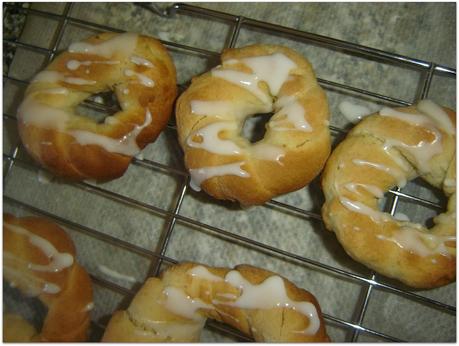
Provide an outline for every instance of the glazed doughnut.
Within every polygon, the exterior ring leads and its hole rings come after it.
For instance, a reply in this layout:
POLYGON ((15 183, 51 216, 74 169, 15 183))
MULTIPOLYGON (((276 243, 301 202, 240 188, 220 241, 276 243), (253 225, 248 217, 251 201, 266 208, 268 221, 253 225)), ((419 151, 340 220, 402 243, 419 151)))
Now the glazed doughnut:
POLYGON ((444 285, 456 279, 456 157, 455 112, 437 105, 429 100, 423 100, 414 106, 393 109, 387 107, 361 121, 336 148, 331 155, 324 170, 322 182, 325 198, 322 213, 325 225, 334 232, 347 253, 353 258, 379 273, 399 280, 407 285, 418 288, 429 288, 444 285), (448 199, 447 211, 434 218, 434 226, 430 229, 413 222, 396 220, 390 214, 381 212, 378 207, 378 202, 388 190, 396 186, 403 187, 407 182, 419 176, 433 186, 443 190, 448 199))
POLYGON ((314 296, 274 273, 258 268, 242 264, 233 269, 210 267, 193 263, 183 263, 171 267, 161 274, 161 278, 149 278, 134 298, 127 310, 115 312, 108 325, 102 340, 107 342, 198 342, 207 317, 228 324, 259 341, 274 342, 329 342, 320 308, 314 296))
MULTIPOLYGON (((88 274, 75 260, 75 248, 70 238, 61 227, 43 218, 35 217, 17 218, 9 214, 3 214, 3 277, 11 285, 18 288, 22 294, 29 296, 37 296, 48 309, 41 332, 33 335, 31 328, 26 328, 27 322, 16 317, 9 317, 3 322, 10 323, 11 329, 19 324, 23 333, 9 333, 16 338, 30 338, 34 341, 55 342, 61 342, 84 341, 90 322, 90 311, 93 307, 92 296, 92 285, 88 274)), ((15 341, 6 339, 7 335, 4 334, 5 341, 15 341)))
POLYGON ((326 96, 318 84, 310 63, 300 55, 287 47, 272 45, 253 45, 241 48, 225 50, 222 55, 222 64, 202 75, 193 79, 191 85, 177 100, 176 113, 179 141, 185 155, 185 164, 191 175, 191 187, 197 190, 201 188, 217 199, 237 200, 244 206, 261 204, 276 196, 302 188, 310 182, 321 170, 330 152, 330 135, 328 127, 329 112, 326 96), (264 138, 255 144, 240 135, 245 121, 250 115, 274 112, 267 125, 264 138))
POLYGON ((98 180, 107 180, 121 176, 127 168, 133 156, 148 144, 154 141, 168 121, 176 94, 176 75, 174 65, 166 50, 158 40, 147 36, 130 33, 117 34, 113 33, 102 33, 81 42, 71 44, 68 49, 56 57, 46 69, 35 76, 26 90, 24 100, 18 110, 18 124, 20 137, 28 153, 39 163, 55 175, 75 180, 93 179, 98 180), (89 96, 110 90, 114 92, 121 108, 119 112, 107 117, 100 123, 90 117, 79 115, 75 108, 89 96))

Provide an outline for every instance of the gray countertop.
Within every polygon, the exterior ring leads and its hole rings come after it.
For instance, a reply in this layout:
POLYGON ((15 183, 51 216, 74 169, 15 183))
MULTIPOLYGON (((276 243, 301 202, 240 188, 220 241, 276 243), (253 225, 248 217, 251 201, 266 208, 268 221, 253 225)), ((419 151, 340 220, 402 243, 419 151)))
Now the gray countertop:
MULTIPOLYGON (((178 261, 191 260, 219 266, 232 266, 242 263, 253 264, 282 274, 317 297, 325 314, 354 324, 366 287, 363 283, 311 264, 295 261, 215 232, 215 228, 271 246, 328 266, 366 277, 372 276, 369 270, 351 260, 344 252, 332 233, 324 230, 323 225, 307 213, 319 214, 323 197, 317 180, 302 190, 275 199, 308 212, 298 213, 271 205, 242 209, 233 204, 214 200, 204 193, 187 189, 183 201, 178 202, 186 179, 171 170, 133 164, 122 178, 103 184, 89 182, 83 187, 55 179, 47 183, 39 182, 37 169, 19 162, 9 171, 4 187, 4 195, 71 222, 66 227, 76 243, 80 261, 94 276, 135 291, 150 273, 150 258, 82 231, 81 228, 92 229, 148 250, 157 250, 165 232, 172 230, 165 255, 178 261), (128 275, 134 280, 117 279, 102 272, 101 264, 128 275), (171 226, 167 213, 177 207, 182 219, 171 226), (118 199, 95 192, 93 186, 125 197, 118 199), (187 218, 213 227, 186 222, 187 218)), ((455 68, 456 64, 456 3, 214 3, 193 3, 198 6, 268 22, 455 68)), ((76 3, 71 9, 71 17, 124 30, 140 32, 161 38, 167 43, 177 68, 179 82, 184 83, 218 63, 218 59, 188 52, 176 45, 186 45, 218 53, 223 49, 232 30, 228 22, 189 15, 162 16, 129 3, 76 3)), ((310 43, 242 27, 235 47, 258 42, 285 44, 301 52, 311 61, 319 78, 413 103, 418 94, 417 84, 423 75, 418 71, 310 43)), ((363 327, 403 340, 412 341, 450 342, 456 339, 456 316, 410 298, 384 290, 372 289, 363 321, 363 327)), ((20 46, 12 51, 12 62, 7 64, 9 80, 4 83, 4 113, 14 116, 26 85, 13 80, 28 80, 46 65, 46 54, 20 46)), ((51 47, 60 29, 59 17, 36 15, 28 15, 22 31, 15 30, 21 42, 47 49, 51 47)), ((141 153, 143 158, 182 171, 182 155, 173 129, 169 128, 141 153)), ((383 103, 376 99, 333 87, 325 87, 331 110, 331 125, 347 130, 352 125, 339 111, 339 104, 345 100, 377 109, 383 103)), ((110 289, 100 283, 95 286, 93 321, 104 323, 115 309, 128 303, 122 292, 110 289)), ((455 79, 435 74, 428 97, 454 109, 456 104, 455 79)), ((58 49, 63 49, 73 42, 97 32, 93 28, 70 21, 64 29, 58 49)), ((451 305, 456 305, 455 283, 442 288, 415 293, 451 305)), ((13 118, 4 121, 3 153, 11 156, 18 142, 13 118)), ((422 221, 433 212, 410 202, 401 202, 399 208, 414 221, 422 221)), ((352 333, 342 325, 328 320, 327 329, 333 341, 349 341, 352 333)), ((438 197, 418 181, 407 185, 402 191, 434 200, 438 197)), ((61 3, 35 3, 31 7, 60 15, 66 6, 61 3)), ((230 337, 208 328, 203 335, 203 341, 233 341, 230 337)), ((18 215, 31 214, 31 210, 5 199, 3 208, 18 215)), ((385 340, 371 333, 361 333, 357 340, 363 342, 385 340)), ((19 309, 18 298, 4 301, 6 308, 19 309)), ((17 157, 28 162, 29 158, 21 147, 17 157)), ((172 3, 155 3, 160 13, 172 3)), ((381 282, 407 289, 394 282, 377 276, 381 282)), ((95 330, 91 338, 97 341, 98 335, 95 330)))

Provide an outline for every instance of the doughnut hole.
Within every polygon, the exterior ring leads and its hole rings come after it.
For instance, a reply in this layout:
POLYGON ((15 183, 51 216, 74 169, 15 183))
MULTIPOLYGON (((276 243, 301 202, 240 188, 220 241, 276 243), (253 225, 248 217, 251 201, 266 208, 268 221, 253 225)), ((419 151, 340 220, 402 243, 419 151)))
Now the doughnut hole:
POLYGON ((112 91, 108 90, 96 94, 92 94, 80 103, 76 108, 76 113, 81 116, 89 118, 93 120, 98 124, 104 123, 108 117, 112 116, 121 110, 120 105, 116 96, 112 91))
MULTIPOLYGON (((400 221, 407 221, 421 225, 429 229, 433 227, 434 225, 433 219, 438 215, 445 212, 448 200, 442 191, 428 184, 420 178, 418 178, 408 182, 401 192, 414 197, 420 197, 428 202, 418 201, 410 198, 401 196, 398 200, 396 208, 393 217, 400 221)), ((380 211, 389 213, 395 196, 392 192, 387 191, 379 201, 378 205, 380 211)))
POLYGON ((3 284, 4 304, 4 313, 8 313, 18 315, 22 317, 34 326, 37 331, 41 331, 48 310, 44 304, 36 297, 26 297, 16 288, 12 287, 9 283, 4 280, 3 284))
POLYGON ((407 215, 410 219, 409 221, 420 224, 428 228, 432 228, 434 225, 433 219, 438 215, 447 211, 448 198, 442 190, 435 187, 429 184, 420 178, 418 178, 408 183, 406 187, 400 192, 419 197, 428 202, 423 202, 417 201, 407 198, 400 198, 396 211, 396 215, 407 215))
POLYGON ((240 135, 251 143, 255 143, 261 141, 265 137, 266 129, 267 125, 274 113, 260 113, 262 114, 257 114, 247 117, 244 122, 242 128, 240 135))

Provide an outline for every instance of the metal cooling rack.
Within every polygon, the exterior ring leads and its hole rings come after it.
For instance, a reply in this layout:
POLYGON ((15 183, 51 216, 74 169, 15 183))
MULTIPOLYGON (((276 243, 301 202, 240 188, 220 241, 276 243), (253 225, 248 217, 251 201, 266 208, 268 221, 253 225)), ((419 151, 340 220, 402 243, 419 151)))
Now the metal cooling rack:
MULTIPOLYGON (((404 341, 393 336, 365 327, 363 323, 368 304, 375 289, 379 289, 434 308, 451 315, 456 315, 456 307, 405 289, 393 284, 382 282, 374 272, 369 276, 363 276, 304 257, 225 230, 179 214, 182 203, 188 191, 189 176, 186 171, 147 159, 135 158, 132 163, 153 171, 162 172, 182 178, 172 209, 168 210, 131 198, 85 182, 74 183, 74 185, 89 194, 96 194, 129 206, 150 212, 164 217, 168 222, 156 251, 146 249, 100 231, 69 220, 18 200, 13 196, 4 195, 3 202, 22 208, 30 213, 47 217, 65 226, 150 259, 152 264, 150 274, 155 276, 159 273, 162 264, 174 264, 178 261, 165 255, 171 235, 177 222, 206 229, 207 231, 234 242, 240 242, 251 248, 301 264, 305 264, 310 268, 323 271, 361 284, 361 298, 354 310, 358 312, 352 320, 345 320, 325 313, 324 317, 328 325, 335 325, 348 331, 346 341, 358 341, 359 335, 366 334, 384 341, 404 341)), ((236 46, 241 28, 252 28, 274 35, 281 35, 300 42, 313 44, 329 48, 352 55, 419 71, 421 77, 417 86, 417 94, 414 100, 408 101, 320 78, 319 82, 325 89, 332 88, 370 97, 394 105, 409 105, 420 99, 427 97, 433 77, 440 76, 455 79, 456 69, 339 40, 243 17, 201 8, 186 4, 174 4, 165 11, 160 10, 155 4, 140 3, 136 5, 166 19, 177 15, 203 17, 209 20, 222 21, 231 26, 231 32, 225 48, 236 46)), ((3 39, 4 45, 41 53, 47 55, 47 62, 51 61, 58 51, 64 31, 70 23, 94 30, 121 32, 121 30, 72 17, 71 13, 74 3, 66 3, 61 14, 25 7, 18 4, 4 4, 4 15, 9 9, 57 21, 57 30, 50 48, 44 48, 17 40, 3 39)), ((438 210, 444 208, 439 203, 401 192, 400 189, 393 189, 389 194, 387 211, 394 214, 400 199, 404 199, 438 210)), ((15 165, 34 165, 17 157, 21 147, 20 142, 8 153, 3 153, 4 167, 3 186, 5 187, 15 165)), ((283 202, 272 200, 264 206, 273 209, 285 210, 292 214, 321 221, 321 215, 283 202)), ((210 58, 218 57, 219 52, 209 51, 198 47, 162 40, 162 43, 168 47, 210 58)), ((136 292, 92 274, 93 283, 114 291, 129 298, 133 296, 136 292)), ((209 321, 207 327, 244 341, 250 340, 239 332, 220 323, 209 321)), ((26 85, 29 81, 16 78, 3 74, 4 88, 7 81, 26 85)), ((334 126, 330 126, 332 133, 339 135, 345 134, 347 130, 334 126)), ((92 326, 101 333, 104 328, 104 324, 94 320, 92 326)), ((3 112, 4 121, 15 121, 15 115, 3 112)), ((167 126, 175 132, 175 126, 172 120, 167 126)), ((179 85, 179 90, 184 90, 187 85, 179 85)), ((98 104, 91 104, 97 109, 98 104)))

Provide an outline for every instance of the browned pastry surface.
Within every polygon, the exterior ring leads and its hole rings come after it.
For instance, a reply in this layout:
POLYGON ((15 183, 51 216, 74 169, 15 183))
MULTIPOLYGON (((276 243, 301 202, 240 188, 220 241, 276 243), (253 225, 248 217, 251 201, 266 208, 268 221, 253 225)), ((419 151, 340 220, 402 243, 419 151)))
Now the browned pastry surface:
POLYGON ((3 340, 6 342, 26 342, 35 341, 34 339, 38 334, 35 328, 28 322, 19 315, 7 313, 3 315, 3 340))
POLYGON ((119 34, 111 33, 101 33, 82 42, 72 44, 67 50, 58 55, 46 69, 35 76, 26 91, 24 100, 18 110, 18 122, 20 137, 26 149, 33 158, 55 175, 77 180, 89 179, 106 180, 121 176, 127 168, 133 156, 148 144, 154 141, 166 124, 171 114, 173 103, 176 96, 176 74, 174 65, 165 48, 158 40, 147 36, 130 33, 119 34), (91 95, 111 90, 115 93, 122 110, 104 119, 103 123, 97 123, 94 119, 76 114, 76 107, 91 95))
POLYGON ((274 342, 329 342, 319 304, 313 295, 274 273, 258 268, 246 265, 238 266, 234 269, 210 267, 193 263, 184 263, 170 267, 162 273, 160 278, 149 278, 134 298, 127 310, 115 312, 107 327, 102 342, 194 342, 199 341, 201 331, 208 317, 227 324, 252 337, 257 341, 274 342))
POLYGON ((329 113, 326 95, 317 83, 311 64, 303 57, 291 49, 282 46, 258 44, 241 48, 225 50, 222 55, 222 64, 202 75, 193 79, 191 85, 178 99, 176 112, 179 141, 185 153, 185 164, 191 175, 192 187, 201 188, 216 198, 237 201, 244 205, 262 204, 273 197, 302 188, 318 175, 330 152, 330 136, 328 126, 329 113), (266 132, 263 139, 254 143, 240 135, 246 119, 251 115, 274 112, 266 127, 266 132))
POLYGON ((356 126, 332 153, 325 167, 322 184, 326 199, 322 212, 326 227, 335 232, 337 238, 351 257, 380 273, 399 280, 412 287, 427 288, 444 285, 455 280, 456 266, 456 161, 455 112, 440 107, 427 99, 414 106, 394 109, 385 108, 378 113, 367 117, 356 126), (449 199, 447 210, 434 219, 434 226, 429 230, 425 226, 411 222, 398 220, 379 210, 378 202, 388 190, 398 185, 402 187, 408 181, 418 176, 422 177, 433 186, 443 190, 449 199))
POLYGON ((89 276, 83 268, 77 263, 75 258, 76 254, 74 244, 62 228, 44 218, 34 217, 17 218, 9 214, 4 214, 3 235, 3 275, 7 282, 16 287, 24 294, 30 296, 37 296, 44 304, 49 309, 40 334, 30 335, 30 328, 14 327, 27 324, 15 317, 4 319, 4 328, 11 329, 11 333, 4 335, 4 341, 13 341, 18 338, 25 338, 32 336, 34 341, 65 342, 86 340, 86 335, 90 322, 90 311, 93 307, 92 286, 89 276), (15 329, 19 334, 13 333, 15 329), (9 339, 10 334, 14 338, 9 339))

